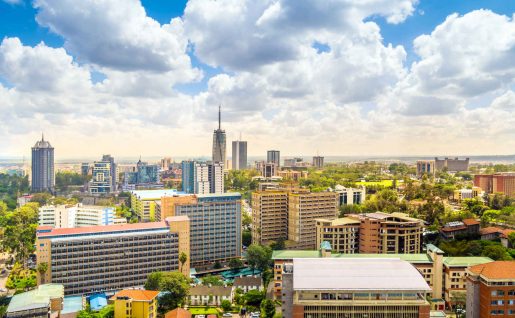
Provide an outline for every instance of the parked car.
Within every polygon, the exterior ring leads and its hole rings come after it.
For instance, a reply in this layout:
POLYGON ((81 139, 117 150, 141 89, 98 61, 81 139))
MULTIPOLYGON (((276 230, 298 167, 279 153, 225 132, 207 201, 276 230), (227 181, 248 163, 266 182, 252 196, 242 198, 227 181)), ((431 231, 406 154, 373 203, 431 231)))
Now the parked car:
POLYGON ((232 317, 232 314, 230 313, 225 313, 224 312, 223 317, 232 317))

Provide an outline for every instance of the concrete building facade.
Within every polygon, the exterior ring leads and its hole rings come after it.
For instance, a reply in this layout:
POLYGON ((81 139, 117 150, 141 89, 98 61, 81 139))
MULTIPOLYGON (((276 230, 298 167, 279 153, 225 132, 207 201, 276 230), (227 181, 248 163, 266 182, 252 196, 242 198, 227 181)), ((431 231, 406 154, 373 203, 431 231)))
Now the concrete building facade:
POLYGON ((247 169, 247 141, 243 141, 239 140, 237 141, 233 141, 232 144, 232 167, 230 167, 234 170, 243 170, 247 169))
POLYGON ((214 130, 213 135, 212 159, 213 162, 218 163, 225 164, 226 160, 226 135, 225 130, 221 130, 221 106, 219 106, 218 121, 219 124, 218 129, 214 130))
POLYGON ((319 169, 324 167, 324 157, 320 156, 314 156, 312 162, 312 166, 319 169))
POLYGON ((179 256, 183 251, 190 260, 189 240, 190 236, 190 220, 185 216, 169 218, 165 221, 159 222, 71 228, 53 229, 49 227, 38 227, 36 237, 36 248, 37 264, 46 263, 49 268, 43 273, 37 272, 38 283, 55 283, 64 285, 66 295, 78 295, 112 291, 134 287, 142 287, 146 281, 149 274, 156 271, 174 271, 180 268, 184 274, 189 275, 189 262, 179 265, 179 256))
POLYGON ((286 240, 288 236, 288 191, 256 191, 252 193, 252 241, 256 244, 264 244, 282 239, 286 240))
POLYGON ((54 228, 67 228, 91 226, 108 225, 119 223, 126 223, 126 218, 119 219, 115 217, 115 207, 95 206, 91 206, 80 204, 74 205, 60 205, 56 206, 48 205, 39 208, 39 220, 38 224, 41 226, 51 226, 54 228))
POLYGON ((500 193, 504 194, 509 197, 515 198, 515 173, 511 172, 511 173, 484 174, 474 175, 474 186, 478 187, 485 191, 485 192, 489 194, 500 193))
POLYGON ((32 192, 53 192, 55 187, 54 156, 54 149, 49 142, 44 140, 44 136, 43 135, 41 141, 37 141, 32 149, 31 166, 31 188, 32 192))
POLYGON ((267 153, 267 163, 273 163, 278 167, 280 167, 280 151, 278 150, 268 150, 267 153))

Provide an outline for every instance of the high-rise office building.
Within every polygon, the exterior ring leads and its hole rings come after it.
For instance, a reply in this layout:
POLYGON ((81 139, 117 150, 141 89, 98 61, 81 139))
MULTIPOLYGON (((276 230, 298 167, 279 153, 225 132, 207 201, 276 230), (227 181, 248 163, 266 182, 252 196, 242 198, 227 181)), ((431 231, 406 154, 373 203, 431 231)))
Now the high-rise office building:
POLYGON ((95 161, 93 165, 92 178, 90 182, 89 189, 90 193, 95 194, 104 194, 109 193, 113 191, 112 185, 111 168, 111 163, 108 161, 95 161))
POLYGON ((324 164, 324 157, 320 156, 315 156, 313 157, 313 161, 312 163, 313 167, 318 168, 323 168, 324 164))
POLYGON ((190 220, 185 216, 178 216, 159 222, 55 229, 48 227, 38 227, 36 237, 36 252, 38 265, 45 262, 49 268, 44 272, 38 272, 38 283, 55 283, 64 285, 66 295, 79 295, 120 290, 124 288, 142 288, 150 273, 158 271, 172 271, 180 269, 183 274, 189 275, 190 245, 190 220), (183 251, 187 256, 187 261, 182 265, 179 261, 179 256, 183 251))
POLYGON ((90 226, 128 223, 125 218, 115 218, 115 207, 97 206, 90 206, 80 203, 72 206, 66 205, 46 205, 39 208, 39 219, 38 224, 41 226, 50 226, 54 228, 69 228, 90 226))
POLYGON ((159 166, 157 165, 150 165, 146 162, 142 162, 140 158, 137 164, 137 184, 149 184, 158 183, 159 181, 159 166))
POLYGON ((280 165, 280 151, 276 150, 268 150, 267 153, 267 163, 275 163, 278 168, 280 165))
POLYGON ((288 191, 278 190, 276 191, 256 191, 252 193, 252 242, 255 244, 266 244, 273 241, 277 241, 281 239, 286 240, 287 238, 288 214, 288 191))
POLYGON ((243 170, 247 168, 247 143, 248 142, 244 141, 239 140, 241 141, 233 141, 232 144, 232 169, 235 170, 243 170))
POLYGON ((167 196, 162 198, 159 206, 161 209, 160 213, 162 218, 170 216, 188 216, 191 223, 191 267, 205 267, 210 266, 216 262, 226 262, 233 258, 240 257, 241 253, 241 195, 238 193, 225 193, 223 194, 208 194, 167 196))
POLYGON ((161 170, 166 171, 170 169, 171 162, 171 158, 170 157, 166 157, 162 159, 161 160, 161 170))
POLYGON ((224 164, 226 160, 226 135, 225 130, 221 130, 221 106, 219 106, 218 121, 219 124, 218 129, 214 130, 213 137, 212 160, 214 163, 218 162, 224 164))
POLYGON ((111 163, 110 164, 111 184, 111 191, 113 192, 117 190, 117 167, 114 160, 114 159, 115 158, 108 154, 109 155, 103 155, 102 160, 102 161, 111 163))
POLYGON ((86 162, 81 164, 81 175, 84 176, 88 176, 90 172, 90 168, 89 163, 86 162))
POLYGON ((49 142, 44 140, 44 135, 42 139, 36 143, 32 149, 32 183, 31 188, 33 192, 42 192, 46 191, 53 192, 55 187, 54 164, 54 149, 49 142))
POLYGON ((211 163, 192 161, 182 161, 182 173, 183 191, 187 193, 197 194, 220 193, 224 193, 224 165, 221 163, 211 163))

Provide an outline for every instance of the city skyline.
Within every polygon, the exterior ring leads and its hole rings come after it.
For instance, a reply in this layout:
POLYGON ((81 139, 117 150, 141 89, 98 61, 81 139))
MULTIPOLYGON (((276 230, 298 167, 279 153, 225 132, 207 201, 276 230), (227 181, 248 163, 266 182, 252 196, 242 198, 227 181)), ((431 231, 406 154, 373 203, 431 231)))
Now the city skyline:
POLYGON ((514 3, 505 1, 455 1, 440 5, 428 0, 314 2, 295 5, 291 0, 269 1, 111 1, 103 3, 88 1, 75 5, 63 0, 44 1, 0 0, 0 16, 4 22, 0 27, 0 111, 0 149, 3 156, 29 156, 28 147, 43 130, 56 149, 56 158, 89 157, 110 153, 117 157, 150 155, 207 156, 212 148, 210 135, 215 127, 217 106, 223 105, 227 142, 235 141, 242 132, 249 144, 249 155, 261 154, 270 149, 279 149, 285 154, 362 155, 402 155, 459 154, 474 155, 515 153, 515 81, 514 3))

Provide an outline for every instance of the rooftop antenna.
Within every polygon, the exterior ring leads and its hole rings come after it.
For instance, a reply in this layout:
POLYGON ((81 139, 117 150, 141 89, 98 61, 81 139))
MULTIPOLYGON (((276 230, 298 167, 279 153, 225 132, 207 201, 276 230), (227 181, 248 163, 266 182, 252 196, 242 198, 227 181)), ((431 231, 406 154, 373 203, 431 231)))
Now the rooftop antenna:
POLYGON ((44 133, 42 131, 42 141, 44 141, 44 133))
POLYGON ((220 103, 219 108, 218 120, 219 122, 219 130, 221 130, 221 105, 220 103))

